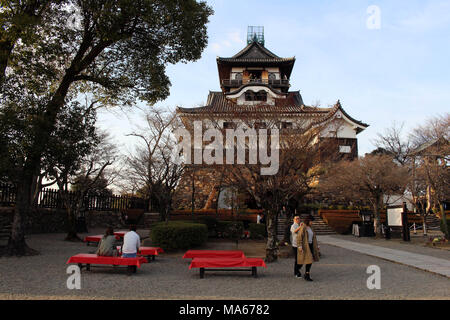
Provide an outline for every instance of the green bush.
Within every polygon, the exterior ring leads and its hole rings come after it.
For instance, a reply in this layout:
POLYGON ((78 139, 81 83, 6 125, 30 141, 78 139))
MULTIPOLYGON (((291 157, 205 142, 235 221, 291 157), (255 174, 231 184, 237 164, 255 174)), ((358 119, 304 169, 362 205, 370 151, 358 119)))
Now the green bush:
POLYGON ((235 239, 239 239, 242 235, 244 230, 244 225, 242 221, 218 221, 217 228, 217 233, 219 237, 235 239))
POLYGON ((265 224, 250 223, 249 226, 250 238, 253 239, 264 239, 266 235, 266 229, 265 224))
POLYGON ((151 231, 150 236, 154 245, 161 247, 165 250, 182 249, 188 249, 202 244, 207 241, 208 235, 208 229, 205 224, 193 223, 178 221, 172 221, 167 223, 163 222, 155 224, 151 231))
POLYGON ((200 217, 195 220, 196 223, 200 223, 206 225, 208 229, 208 236, 211 237, 215 237, 217 234, 217 229, 218 221, 215 217, 205 216, 204 217, 200 217))

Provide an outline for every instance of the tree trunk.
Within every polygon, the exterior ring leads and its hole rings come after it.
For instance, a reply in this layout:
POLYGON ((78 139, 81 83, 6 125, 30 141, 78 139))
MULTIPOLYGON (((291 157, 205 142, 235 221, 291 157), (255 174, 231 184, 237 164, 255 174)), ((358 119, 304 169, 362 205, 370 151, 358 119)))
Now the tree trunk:
POLYGON ((31 196, 32 176, 30 177, 25 177, 17 184, 17 194, 16 205, 14 213, 12 228, 6 249, 6 254, 13 256, 34 255, 39 254, 39 252, 28 247, 25 241, 25 218, 29 215, 31 207, 31 196))
POLYGON ((81 199, 77 199, 75 204, 75 208, 73 208, 72 210, 70 201, 68 198, 68 193, 64 196, 67 197, 65 203, 67 209, 68 223, 68 232, 66 236, 65 241, 82 241, 82 239, 78 236, 77 231, 77 217, 79 216, 80 208, 82 204, 84 197, 85 196, 81 195, 81 199))
POLYGON ((440 203, 441 219, 442 220, 445 237, 447 239, 449 239, 449 232, 447 222, 446 215, 443 204, 441 203, 440 203))
POLYGON ((77 234, 77 223, 76 218, 75 218, 73 213, 69 213, 68 211, 68 231, 65 239, 63 240, 68 241, 82 241, 78 235, 77 234))
POLYGON ((11 54, 13 48, 13 44, 11 40, 6 39, 0 41, 0 86, 1 86, 5 78, 6 68, 7 67, 9 58, 11 54))
POLYGON ((293 217, 293 213, 289 211, 286 211, 286 220, 287 222, 284 231, 284 237, 283 242, 286 243, 291 244, 291 234, 290 229, 292 222, 293 217))
POLYGON ((427 234, 427 230, 426 217, 425 213, 422 214, 423 222, 423 236, 426 236, 427 234))
MULTIPOLYGON (((374 213, 374 227, 376 235, 376 238, 378 238, 382 237, 381 220, 379 209, 380 198, 378 197, 377 196, 376 200, 373 205, 374 213)), ((389 227, 387 226, 386 226, 387 228, 389 227)), ((387 211, 386 214, 387 216, 387 211)))
POLYGON ((273 210, 268 210, 267 213, 266 221, 267 227, 267 234, 268 234, 266 246, 266 257, 265 261, 270 263, 276 261, 277 259, 278 248, 276 238, 276 212, 272 211, 273 210))

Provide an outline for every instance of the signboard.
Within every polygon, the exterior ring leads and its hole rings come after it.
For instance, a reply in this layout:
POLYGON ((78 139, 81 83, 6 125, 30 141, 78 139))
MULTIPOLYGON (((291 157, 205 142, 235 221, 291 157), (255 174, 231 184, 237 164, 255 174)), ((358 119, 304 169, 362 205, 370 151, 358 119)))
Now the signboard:
POLYGON ((387 211, 388 225, 391 226, 402 226, 402 216, 403 208, 401 207, 399 208, 388 208, 387 211))

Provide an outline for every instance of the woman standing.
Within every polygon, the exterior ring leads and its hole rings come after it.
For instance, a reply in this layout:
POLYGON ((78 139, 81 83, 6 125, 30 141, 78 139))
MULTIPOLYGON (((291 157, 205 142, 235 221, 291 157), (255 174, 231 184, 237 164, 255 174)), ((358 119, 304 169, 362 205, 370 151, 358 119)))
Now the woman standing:
POLYGON ((299 265, 299 274, 304 263, 306 270, 305 274, 304 279, 308 281, 313 281, 310 276, 310 271, 313 261, 319 261, 319 253, 317 241, 315 233, 311 227, 312 218, 308 216, 301 225, 297 237, 297 262, 299 265))

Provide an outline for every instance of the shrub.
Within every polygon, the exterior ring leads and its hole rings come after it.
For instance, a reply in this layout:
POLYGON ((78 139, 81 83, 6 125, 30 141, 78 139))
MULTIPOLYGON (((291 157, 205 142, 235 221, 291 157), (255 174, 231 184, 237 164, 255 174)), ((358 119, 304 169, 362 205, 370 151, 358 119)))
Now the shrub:
POLYGON ((155 224, 151 231, 151 238, 154 245, 161 247, 165 250, 180 249, 188 249, 202 244, 207 241, 208 235, 208 227, 204 224, 183 222, 181 221, 172 221, 167 223, 163 222, 155 224))
POLYGON ((215 237, 217 234, 217 230, 218 220, 214 217, 207 216, 203 216, 196 219, 195 222, 203 224, 207 226, 208 230, 208 236, 211 237, 215 237))
POLYGON ((265 224, 250 223, 249 225, 250 237, 252 239, 264 239, 266 235, 266 229, 265 224))
POLYGON ((244 227, 244 225, 242 221, 218 221, 217 227, 217 231, 218 235, 224 238, 239 239, 243 233, 244 227))

